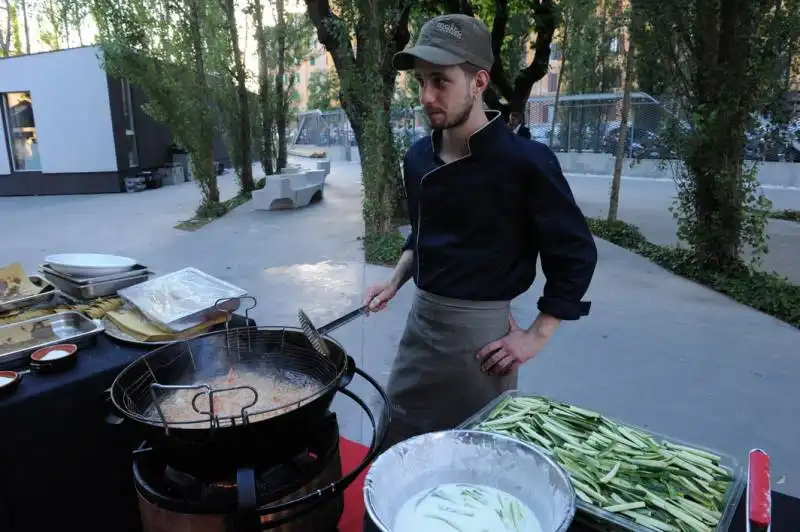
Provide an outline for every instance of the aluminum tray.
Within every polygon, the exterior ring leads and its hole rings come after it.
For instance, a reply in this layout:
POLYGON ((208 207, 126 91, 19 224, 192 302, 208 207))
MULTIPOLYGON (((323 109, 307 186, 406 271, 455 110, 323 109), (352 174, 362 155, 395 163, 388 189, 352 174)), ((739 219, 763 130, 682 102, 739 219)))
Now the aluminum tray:
POLYGON ((129 304, 135 307, 151 320, 173 332, 182 332, 202 323, 220 311, 214 307, 219 300, 230 300, 219 306, 227 312, 235 312, 239 305, 239 299, 247 294, 245 290, 209 275, 191 266, 183 269, 119 291, 119 296, 129 304))
POLYGON ((25 308, 42 303, 52 301, 57 293, 54 286, 50 282, 39 276, 32 275, 28 277, 32 283, 38 287, 43 288, 39 294, 25 296, 15 299, 0 302, 0 313, 25 308))
POLYGON ((103 331, 103 327, 100 323, 90 319, 79 312, 69 311, 41 317, 0 327, 0 367, 20 365, 18 361, 27 357, 35 351, 41 348, 62 343, 71 343, 77 345, 79 349, 93 344, 96 340, 97 335, 103 331), (30 335, 32 340, 13 343, 5 342, 11 332, 22 331, 25 336, 30 335))
POLYGON ((68 296, 84 301, 116 295, 119 290, 147 281, 151 275, 150 272, 145 270, 137 276, 124 278, 113 280, 78 285, 60 276, 54 275, 45 271, 42 272, 48 280, 60 290, 68 296))
MULTIPOLYGON (((654 438, 657 442, 664 441, 708 452, 720 456, 720 466, 730 471, 734 477, 726 495, 719 524, 713 530, 717 532, 727 532, 732 522, 740 498, 745 487, 746 481, 745 473, 741 464, 733 457, 717 451, 685 442, 627 423, 622 423, 607 416, 602 416, 611 421, 632 428, 647 434, 654 438)), ((576 519, 587 524, 596 523, 598 530, 623 530, 631 532, 654 532, 651 528, 647 528, 619 515, 586 503, 580 499, 576 499, 579 512, 576 519)), ((472 429, 485 420, 507 397, 537 397, 532 395, 523 393, 518 390, 511 390, 502 394, 477 413, 458 426, 459 429, 472 429)), ((525 442, 536 446, 546 452, 548 451, 532 442, 525 442)), ((548 400, 552 399, 541 397, 548 400)), ((572 405, 578 407, 581 405, 572 405)))
POLYGON ((134 266, 131 270, 99 276, 91 277, 82 277, 70 275, 56 270, 48 265, 44 264, 39 266, 39 271, 44 274, 61 278, 78 286, 88 285, 125 279, 133 277, 139 277, 145 274, 152 275, 152 273, 146 266, 138 264, 134 266))

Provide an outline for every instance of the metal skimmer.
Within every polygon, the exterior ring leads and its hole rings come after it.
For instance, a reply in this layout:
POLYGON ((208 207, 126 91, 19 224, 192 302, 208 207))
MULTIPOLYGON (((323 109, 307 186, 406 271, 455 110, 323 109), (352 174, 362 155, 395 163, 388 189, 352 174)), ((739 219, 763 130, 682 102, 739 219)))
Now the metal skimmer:
POLYGON ((307 315, 302 309, 298 310, 298 319, 306 337, 314 348, 320 353, 326 356, 330 357, 330 353, 323 336, 344 325, 363 314, 368 308, 368 304, 346 314, 319 328, 316 328, 307 315))

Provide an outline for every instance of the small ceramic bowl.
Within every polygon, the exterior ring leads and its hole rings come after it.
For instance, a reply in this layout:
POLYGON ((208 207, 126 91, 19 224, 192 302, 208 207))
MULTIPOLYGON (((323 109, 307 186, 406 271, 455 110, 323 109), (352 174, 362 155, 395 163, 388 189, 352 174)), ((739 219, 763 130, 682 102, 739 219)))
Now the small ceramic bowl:
POLYGON ((71 369, 77 363, 77 346, 74 344, 59 344, 39 349, 31 354, 31 368, 35 371, 42 373, 48 373, 64 371, 71 369))
POLYGON ((3 397, 12 394, 19 385, 21 381, 21 376, 17 372, 11 371, 0 371, 0 397, 3 397))

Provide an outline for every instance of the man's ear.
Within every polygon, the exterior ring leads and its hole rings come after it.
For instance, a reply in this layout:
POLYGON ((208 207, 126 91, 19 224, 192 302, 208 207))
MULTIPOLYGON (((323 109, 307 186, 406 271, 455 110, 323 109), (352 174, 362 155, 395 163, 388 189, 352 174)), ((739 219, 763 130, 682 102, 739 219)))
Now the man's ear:
POLYGON ((480 70, 475 74, 474 78, 475 87, 476 91, 480 94, 484 92, 488 88, 490 81, 490 76, 488 71, 484 70, 480 70))

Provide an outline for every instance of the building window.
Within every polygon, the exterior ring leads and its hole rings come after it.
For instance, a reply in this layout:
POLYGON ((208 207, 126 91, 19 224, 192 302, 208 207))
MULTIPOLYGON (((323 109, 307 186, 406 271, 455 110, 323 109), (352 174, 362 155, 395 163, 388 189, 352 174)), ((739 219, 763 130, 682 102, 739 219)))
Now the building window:
POLYGON ((17 172, 32 171, 41 171, 41 163, 30 91, 7 93, 2 96, 2 103, 6 135, 11 155, 12 170, 17 172))
POLYGON ((310 65, 313 66, 315 65, 316 61, 316 57, 312 55, 309 61, 310 65))
POLYGON ((138 167, 138 153, 136 139, 131 86, 129 82, 123 79, 121 82, 122 100, 122 105, 124 117, 125 137, 125 145, 128 157, 128 164, 129 168, 138 167))

